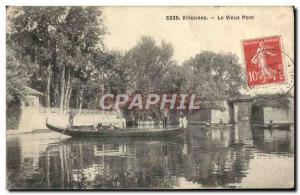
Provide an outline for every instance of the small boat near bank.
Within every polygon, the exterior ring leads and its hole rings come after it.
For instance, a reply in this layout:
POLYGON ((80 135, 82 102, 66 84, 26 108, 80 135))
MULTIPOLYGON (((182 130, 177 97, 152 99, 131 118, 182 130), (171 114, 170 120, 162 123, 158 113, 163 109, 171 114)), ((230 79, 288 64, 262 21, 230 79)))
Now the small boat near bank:
POLYGON ((290 126, 293 124, 290 123, 275 123, 271 125, 267 124, 253 124, 253 126, 258 128, 261 129, 265 129, 274 130, 272 129, 276 130, 274 129, 279 130, 290 130, 290 126))
POLYGON ((200 127, 211 128, 229 128, 233 127, 236 123, 214 123, 200 122, 196 122, 195 121, 187 123, 190 125, 199 125, 200 127))
POLYGON ((114 128, 112 131, 109 126, 103 126, 103 129, 97 131, 92 127, 94 126, 83 126, 61 127, 55 126, 51 124, 49 124, 47 120, 46 122, 46 126, 53 131, 66 135, 73 137, 99 137, 103 138, 116 137, 136 137, 134 138, 143 137, 169 137, 179 135, 185 131, 181 128, 177 127, 178 128, 160 129, 146 130, 142 131, 128 130, 123 130, 118 128, 114 128))
POLYGON ((227 124, 223 123, 225 124, 213 123, 209 125, 204 124, 203 126, 210 128, 225 128, 232 127, 236 124, 229 123, 231 124, 227 124))

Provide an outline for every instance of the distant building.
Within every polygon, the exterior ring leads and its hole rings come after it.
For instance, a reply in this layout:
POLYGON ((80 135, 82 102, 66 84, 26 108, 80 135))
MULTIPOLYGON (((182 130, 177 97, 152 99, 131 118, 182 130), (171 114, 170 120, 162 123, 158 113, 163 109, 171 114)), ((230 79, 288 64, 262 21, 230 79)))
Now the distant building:
POLYGON ((27 86, 25 86, 25 89, 27 93, 27 95, 24 101, 22 101, 22 107, 30 108, 34 108, 39 109, 40 105, 40 96, 41 96, 44 94, 34 89, 27 86))
POLYGON ((263 96, 265 97, 248 97, 230 98, 226 100, 208 101, 202 101, 200 106, 200 110, 194 111, 190 116, 188 122, 190 124, 204 124, 208 119, 212 123, 217 123, 221 120, 225 123, 236 123, 244 121, 248 121, 252 123, 268 123, 272 120, 273 122, 280 123, 293 123, 294 119, 294 99, 291 95, 286 95, 282 97, 263 96))
POLYGON ((189 124, 199 124, 203 123, 208 120, 212 123, 218 123, 223 120, 223 123, 236 123, 239 121, 249 121, 251 117, 251 109, 253 98, 247 97, 242 97, 240 98, 231 98, 223 100, 209 101, 202 101, 200 105, 200 110, 198 111, 194 111, 192 115, 190 116, 189 120, 189 124))
MULTIPOLYGON (((29 127, 23 124, 26 124, 24 123, 31 124, 30 120, 35 114, 39 112, 40 104, 40 96, 44 94, 40 92, 27 86, 24 86, 26 93, 26 95, 25 100, 19 100, 8 106, 6 111, 7 115, 6 121, 7 129, 11 130, 15 129, 24 128, 22 127, 26 128, 29 127), (25 119, 24 116, 29 116, 25 119)), ((37 119, 34 120, 37 121, 37 119)))
POLYGON ((26 95, 25 99, 21 101, 21 106, 20 119, 19 123, 16 127, 16 129, 21 130, 26 132, 28 131, 29 132, 34 129, 45 129, 44 127, 45 121, 43 117, 41 116, 40 111, 40 97, 44 94, 34 89, 27 86, 24 86, 27 95, 26 95))
POLYGON ((251 121, 253 123, 267 123, 271 120, 274 122, 282 123, 289 122, 294 122, 294 101, 293 97, 289 96, 282 96, 284 97, 271 98, 273 97, 268 98, 258 97, 260 98, 255 98, 255 99, 252 106, 251 113, 252 116, 251 121))
POLYGON ((188 119, 188 123, 191 124, 200 124, 204 123, 209 120, 212 123, 219 123, 221 119, 224 123, 229 123, 231 119, 230 120, 229 106, 227 102, 227 100, 218 100, 212 102, 206 101, 202 101, 200 104, 200 110, 196 110, 192 113, 188 119))

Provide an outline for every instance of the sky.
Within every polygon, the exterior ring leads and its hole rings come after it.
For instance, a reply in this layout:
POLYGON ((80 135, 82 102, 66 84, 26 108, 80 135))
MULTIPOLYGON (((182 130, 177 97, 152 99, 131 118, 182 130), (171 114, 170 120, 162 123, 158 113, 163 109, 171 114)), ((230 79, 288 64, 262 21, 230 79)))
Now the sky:
POLYGON ((174 59, 180 64, 185 60, 204 50, 210 50, 216 52, 230 52, 237 55, 242 66, 243 66, 243 54, 241 44, 241 40, 277 35, 281 35, 283 40, 285 50, 293 57, 293 37, 294 33, 291 7, 280 8, 280 7, 222 7, 102 7, 104 20, 110 35, 105 36, 105 43, 108 48, 124 51, 128 50, 136 44, 142 35, 154 37, 158 44, 163 40, 172 44, 174 48, 174 59), (181 17, 186 15, 193 16, 207 16, 210 20, 190 20, 170 21, 165 18, 170 15, 176 15, 181 17), (254 20, 217 20, 218 17, 227 16, 254 16, 254 20), (211 20, 210 17, 216 17, 211 20))

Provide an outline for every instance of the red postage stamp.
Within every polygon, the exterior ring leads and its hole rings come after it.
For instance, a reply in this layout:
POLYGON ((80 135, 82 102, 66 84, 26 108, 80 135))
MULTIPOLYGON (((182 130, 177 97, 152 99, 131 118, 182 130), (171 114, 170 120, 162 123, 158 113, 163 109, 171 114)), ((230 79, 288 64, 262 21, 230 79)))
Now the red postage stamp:
POLYGON ((247 40, 242 40, 242 45, 244 53, 244 58, 246 66, 247 82, 249 87, 254 87, 257 85, 270 84, 281 83, 285 81, 284 71, 284 67, 282 53, 281 44, 281 40, 280 36, 274 36, 272 37, 262 38, 247 40))

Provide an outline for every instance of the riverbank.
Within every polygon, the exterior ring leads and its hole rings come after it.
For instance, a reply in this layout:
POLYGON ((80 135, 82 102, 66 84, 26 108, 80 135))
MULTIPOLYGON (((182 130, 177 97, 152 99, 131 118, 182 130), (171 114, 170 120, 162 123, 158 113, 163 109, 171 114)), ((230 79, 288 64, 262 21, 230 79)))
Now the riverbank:
MULTIPOLYGON (((7 134, 32 133, 35 130, 48 129, 46 126, 46 119, 51 124, 55 124, 56 126, 65 127, 69 124, 69 114, 62 114, 55 112, 44 112, 38 109, 22 107, 22 113, 20 118, 20 122, 17 129, 7 130, 7 134)), ((126 122, 125 118, 118 116, 118 114, 113 112, 107 113, 96 113, 90 112, 92 113, 83 113, 75 115, 73 121, 73 125, 79 126, 84 125, 93 125, 98 123, 107 124, 107 125, 111 124, 120 128, 126 128, 126 122)))

